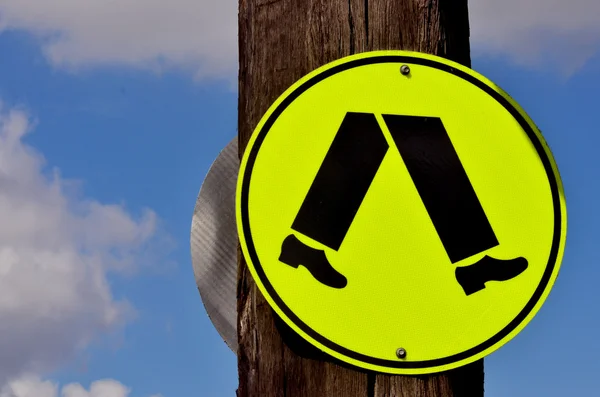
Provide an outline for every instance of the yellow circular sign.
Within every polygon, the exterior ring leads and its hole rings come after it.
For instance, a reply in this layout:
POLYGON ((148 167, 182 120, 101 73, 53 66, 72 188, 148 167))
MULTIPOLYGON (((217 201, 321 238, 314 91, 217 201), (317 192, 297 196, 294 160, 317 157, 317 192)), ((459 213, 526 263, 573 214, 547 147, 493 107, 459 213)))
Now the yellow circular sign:
POLYGON ((277 314, 296 332, 319 349, 347 363, 364 369, 397 374, 421 374, 448 370, 481 359, 514 337, 539 310, 558 274, 566 237, 566 208, 560 176, 547 144, 530 118, 505 92, 473 70, 441 58, 412 52, 380 51, 347 57, 321 67, 295 83, 268 110, 252 135, 241 163, 236 202, 238 230, 244 256, 257 285, 277 314))

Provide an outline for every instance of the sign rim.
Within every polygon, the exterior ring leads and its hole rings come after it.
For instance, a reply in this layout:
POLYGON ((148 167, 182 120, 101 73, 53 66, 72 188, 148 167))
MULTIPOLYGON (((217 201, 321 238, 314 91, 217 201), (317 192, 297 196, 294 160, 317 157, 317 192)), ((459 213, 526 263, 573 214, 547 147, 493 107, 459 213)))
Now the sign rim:
POLYGON ((250 271, 257 285, 275 312, 296 332, 314 346, 355 367, 393 374, 421 374, 432 373, 459 367, 484 357, 504 345, 526 326, 537 313, 546 299, 558 275, 566 243, 566 208, 564 190, 555 160, 540 131, 523 109, 504 91, 482 75, 457 63, 437 56, 407 51, 373 51, 345 57, 316 69, 299 80, 278 97, 261 119, 251 136, 240 164, 236 196, 236 222, 242 250, 250 271), (279 296, 264 273, 253 244, 248 217, 248 196, 252 169, 262 142, 273 124, 289 104, 310 87, 335 74, 355 67, 381 63, 403 63, 430 67, 446 72, 463 79, 482 90, 507 110, 524 130, 542 162, 550 186, 554 216, 553 238, 548 261, 541 280, 531 298, 513 320, 497 333, 482 343, 465 351, 441 358, 422 361, 387 360, 354 352, 322 336, 297 317, 279 296))

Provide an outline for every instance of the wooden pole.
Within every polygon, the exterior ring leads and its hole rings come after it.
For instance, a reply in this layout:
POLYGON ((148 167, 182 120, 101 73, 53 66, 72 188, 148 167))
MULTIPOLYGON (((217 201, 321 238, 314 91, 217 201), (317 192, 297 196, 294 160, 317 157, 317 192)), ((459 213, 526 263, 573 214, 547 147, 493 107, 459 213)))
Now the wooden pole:
MULTIPOLYGON (((254 128, 273 101, 294 82, 317 67, 345 56, 365 51, 393 49, 413 50, 438 55, 470 67, 469 26, 467 0, 239 0, 239 79, 238 132, 240 158, 254 128)), ((237 297, 238 301, 238 367, 239 379, 237 397, 483 397, 483 360, 456 370, 430 376, 390 376, 356 371, 323 355, 298 337, 277 318, 254 283, 242 255, 238 249, 239 264, 237 297)))

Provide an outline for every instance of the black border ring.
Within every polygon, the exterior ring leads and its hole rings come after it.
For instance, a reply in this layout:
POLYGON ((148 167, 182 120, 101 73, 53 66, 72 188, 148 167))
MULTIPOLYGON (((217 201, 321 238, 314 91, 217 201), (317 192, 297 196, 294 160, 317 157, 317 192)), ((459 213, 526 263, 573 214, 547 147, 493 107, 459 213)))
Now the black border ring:
POLYGON ((557 181, 550 159, 544 149, 544 144, 521 114, 506 98, 477 78, 463 71, 446 64, 434 60, 402 55, 380 55, 353 60, 330 68, 311 78, 289 94, 271 114, 259 132, 249 154, 243 176, 241 195, 241 221, 247 247, 251 260, 261 281, 277 305, 294 324, 311 337, 328 348, 352 359, 379 367, 417 369, 443 366, 467 359, 487 349, 500 341, 514 330, 529 315, 540 299, 549 283, 557 261, 560 246, 562 222, 560 195, 557 181), (329 77, 343 71, 356 67, 381 63, 410 63, 433 68, 452 74, 465 80, 478 87, 499 102, 519 123, 533 144, 542 162, 548 178, 554 207, 554 233, 548 262, 540 283, 531 298, 519 314, 499 332, 481 344, 460 353, 438 359, 409 362, 382 359, 354 352, 323 337, 298 318, 279 296, 265 275, 254 247, 251 235, 248 212, 248 199, 251 174, 260 147, 272 125, 282 112, 298 97, 309 88, 329 77))

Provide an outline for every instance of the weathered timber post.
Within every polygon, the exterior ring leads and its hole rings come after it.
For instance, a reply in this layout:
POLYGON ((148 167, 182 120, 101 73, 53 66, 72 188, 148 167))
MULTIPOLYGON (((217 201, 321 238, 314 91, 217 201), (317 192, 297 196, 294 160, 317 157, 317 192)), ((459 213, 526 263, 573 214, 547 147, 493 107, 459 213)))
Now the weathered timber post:
MULTIPOLYGON (((238 132, 240 157, 253 130, 267 109, 280 94, 298 79, 320 66, 345 56, 365 51, 394 49, 419 51, 436 55, 470 66, 469 26, 467 0, 239 0, 239 79, 238 132)), ((392 376, 359 372, 324 357, 291 333, 275 316, 255 284, 239 250, 238 289, 238 365, 239 379, 237 397, 483 397, 483 360, 456 370, 429 376, 392 376)))

